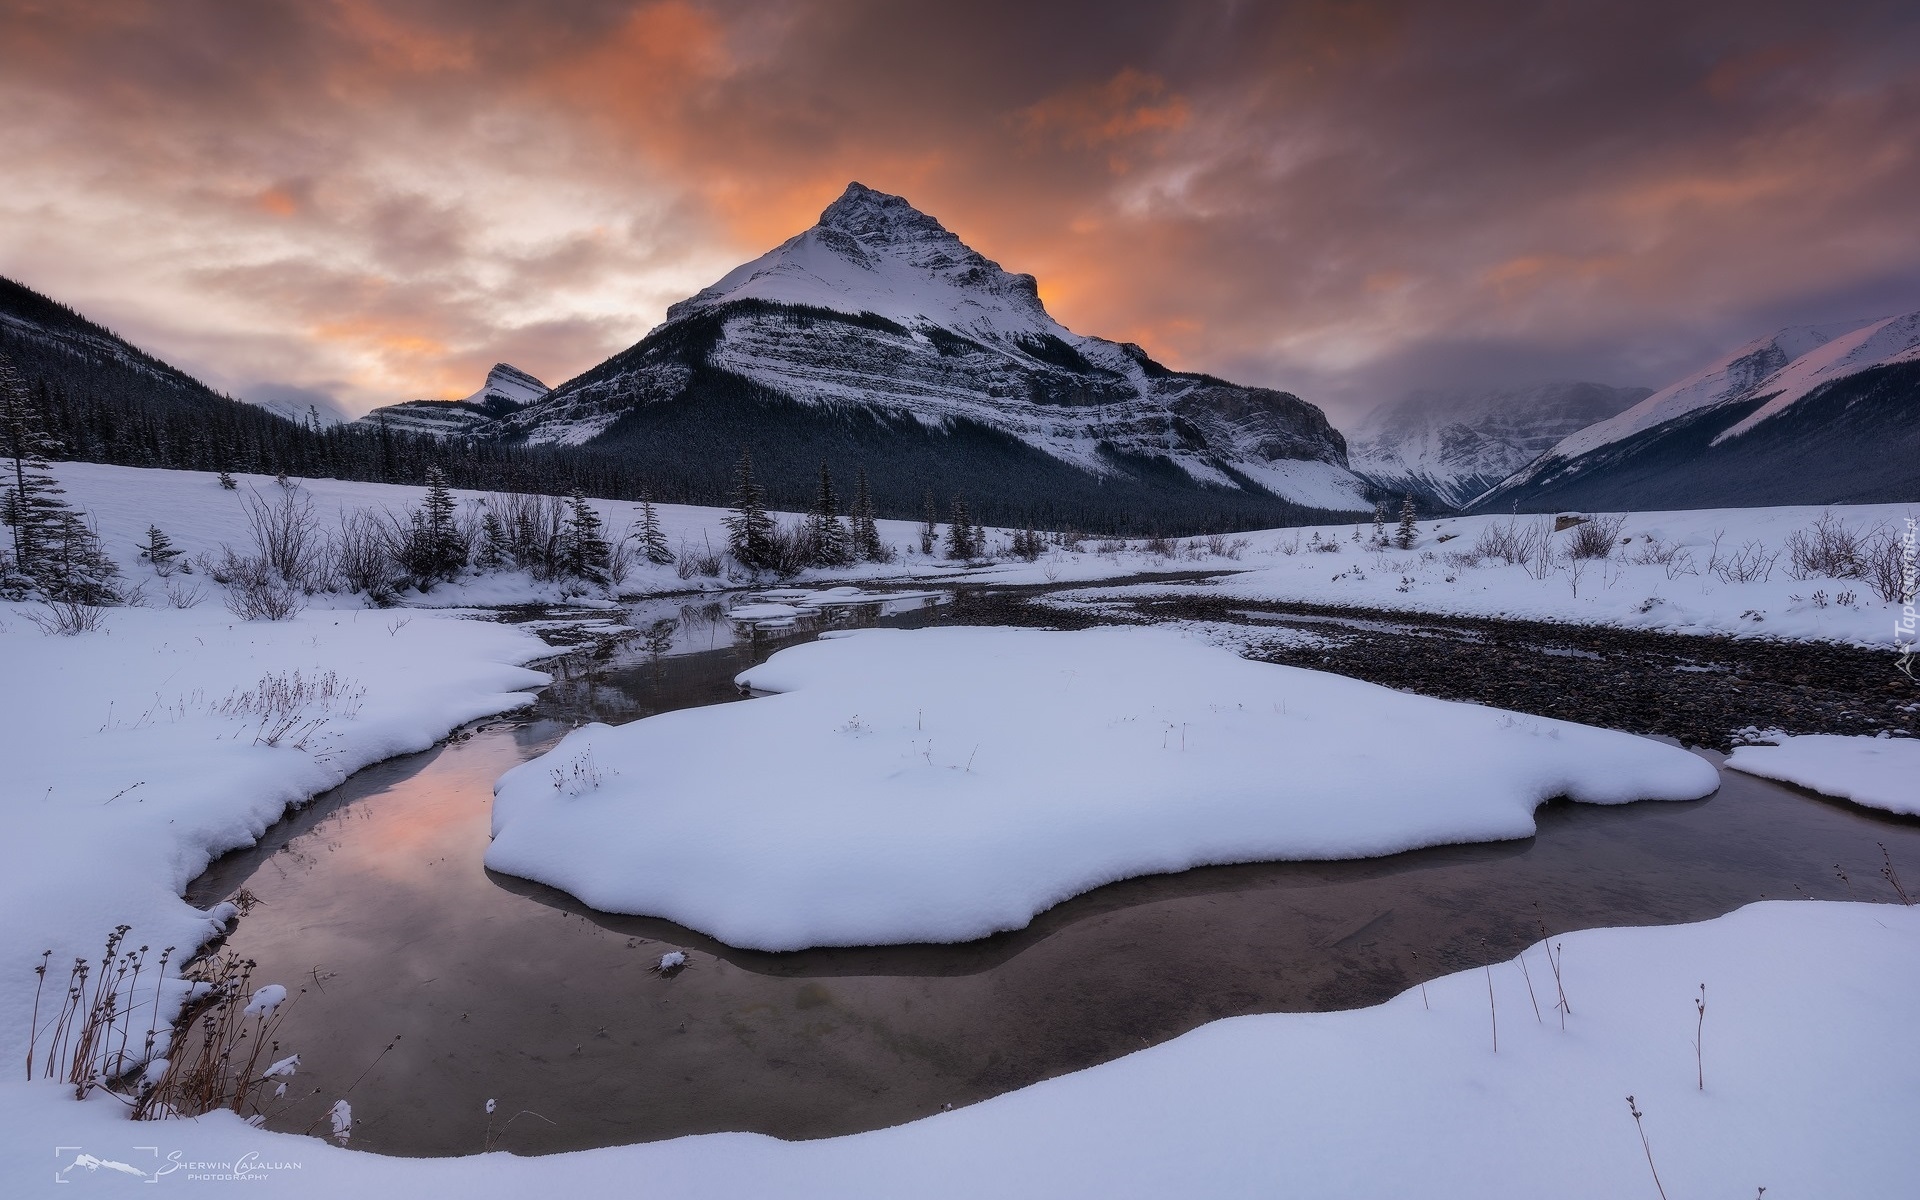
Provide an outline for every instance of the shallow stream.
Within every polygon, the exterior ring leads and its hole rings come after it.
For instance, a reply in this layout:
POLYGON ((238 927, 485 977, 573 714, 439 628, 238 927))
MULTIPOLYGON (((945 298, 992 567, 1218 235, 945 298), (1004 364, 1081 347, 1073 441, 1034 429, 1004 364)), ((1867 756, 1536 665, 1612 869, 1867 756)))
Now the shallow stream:
MULTIPOLYGON (((1707 801, 1603 807, 1555 803, 1540 811, 1538 836, 1519 842, 1429 849, 1370 861, 1207 868, 1110 885, 1045 912, 1028 929, 967 944, 769 954, 734 950, 666 921, 595 914, 558 891, 485 871, 492 782, 584 720, 623 722, 670 709, 739 700, 734 674, 825 625, 938 623, 946 610, 917 602, 837 611, 778 630, 734 629, 715 606, 638 605, 627 620, 646 632, 607 655, 565 661, 534 709, 484 723, 434 750, 372 766, 272 829, 259 847, 220 860, 188 892, 201 905, 243 893, 252 901, 228 947, 258 962, 254 977, 295 991, 278 1039, 304 1063, 271 1127, 324 1130, 327 1106, 344 1094, 354 1104, 354 1147, 399 1155, 461 1154, 494 1147, 534 1154, 732 1129, 804 1139, 882 1127, 972 1102, 1166 1040, 1213 1019, 1245 1013, 1345 1009, 1378 1003, 1430 977, 1512 956, 1547 930, 1704 920, 1759 898, 1895 898, 1880 874, 1883 842, 1907 880, 1920 880, 1920 823, 1879 816, 1733 772, 1707 801), (650 969, 667 950, 686 951, 691 965, 669 978, 650 969)), ((1578 1008, 1582 964, 1567 955, 1567 997, 1578 1008)), ((1550 979, 1534 971, 1542 1012, 1553 1021, 1550 979)))

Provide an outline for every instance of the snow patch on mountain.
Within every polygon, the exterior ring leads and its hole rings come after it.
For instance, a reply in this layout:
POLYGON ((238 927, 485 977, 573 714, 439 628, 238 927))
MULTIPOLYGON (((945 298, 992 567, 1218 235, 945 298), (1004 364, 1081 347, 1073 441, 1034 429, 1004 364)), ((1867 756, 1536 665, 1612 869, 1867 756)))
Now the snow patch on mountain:
POLYGON ((1697 372, 1657 392, 1617 416, 1574 433, 1552 448, 1551 457, 1566 461, 1703 408, 1744 399, 1759 393, 1766 381, 1794 361, 1843 334, 1853 332, 1867 322, 1843 322, 1831 324, 1790 327, 1747 344, 1697 372))
POLYGON ((1875 322, 1833 339, 1799 356, 1753 390, 1754 396, 1774 392, 1773 399, 1714 439, 1714 444, 1740 436, 1764 421, 1780 414, 1827 382, 1883 365, 1920 360, 1920 310, 1875 322))
POLYGON ((1579 382, 1551 382, 1524 387, 1478 392, 1417 391, 1373 409, 1354 432, 1350 445, 1350 467, 1386 490, 1410 492, 1448 507, 1459 507, 1523 467, 1570 434, 1619 413, 1650 394, 1648 389, 1579 382))

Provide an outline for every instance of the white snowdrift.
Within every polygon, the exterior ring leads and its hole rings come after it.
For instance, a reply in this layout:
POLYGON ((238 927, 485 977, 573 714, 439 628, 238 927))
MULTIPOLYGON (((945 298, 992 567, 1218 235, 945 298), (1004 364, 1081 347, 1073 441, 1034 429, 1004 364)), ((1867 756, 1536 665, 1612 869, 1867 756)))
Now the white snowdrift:
MULTIPOLYGON (((1634 1095, 1663 1188, 1674 1197, 1865 1197, 1907 1195, 1920 1172, 1913 1079, 1920 1078, 1920 1038, 1912 1037, 1912 998, 1920 988, 1920 907, 1769 901, 1701 925, 1578 932, 1558 938, 1572 1015, 1560 1030, 1551 973, 1541 946, 1524 954, 1544 1019, 1535 1020, 1525 977, 1513 962, 1457 973, 1360 1012, 1250 1016, 1213 1023, 1161 1046, 953 1112, 869 1134, 794 1143, 739 1132, 529 1159, 502 1153, 456 1159, 398 1160, 249 1128, 230 1112, 163 1124, 131 1124, 111 1099, 76 1105, 53 1085, 0 1084, 0 1120, 19 1153, 0 1156, 0 1194, 56 1195, 53 1176, 82 1153, 149 1173, 180 1163, 227 1164, 274 1197, 411 1196, 507 1197, 647 1194, 686 1198, 978 1198, 1344 1197, 1354 1200, 1616 1200, 1657 1194, 1625 1096, 1634 1095), (1702 981, 1708 989, 1698 1089, 1693 998, 1702 981)), ((474 1110, 474 1146, 483 1144, 486 1114, 474 1110)))
POLYGON ((540 640, 517 628, 440 613, 312 610, 289 622, 237 623, 216 601, 188 610, 114 609, 103 631, 71 637, 45 636, 23 619, 26 605, 0 603, 0 654, 10 686, 0 690, 0 742, 7 835, 0 845, 0 1047, 16 1065, 23 1063, 35 980, 29 968, 50 948, 57 980, 74 954, 98 956, 103 936, 119 923, 133 925, 128 945, 179 946, 175 964, 216 926, 180 898, 183 888, 215 855, 251 842, 285 811, 373 761, 427 747, 463 722, 523 705, 548 676, 518 666, 549 651, 540 640), (263 679, 288 686, 282 717, 265 720, 243 697, 261 693, 263 679), (258 743, 284 722, 287 732, 273 745, 258 743))
POLYGON ((1725 766, 1755 775, 1795 784, 1827 795, 1900 814, 1920 816, 1920 739, 1830 735, 1782 736, 1776 745, 1737 746, 1725 766))
POLYGON ((991 628, 866 631, 790 648, 738 678, 774 697, 658 715, 623 727, 587 726, 498 782, 488 867, 561 887, 601 910, 663 916, 737 946, 779 951, 809 946, 962 941, 1017 927, 1066 898, 1118 879, 1215 863, 1378 856, 1425 845, 1529 837, 1537 805, 1559 795, 1594 803, 1700 798, 1716 788, 1715 769, 1688 752, 1634 736, 1405 694, 1332 674, 1254 663, 1165 631, 1113 627, 1073 633, 991 628))

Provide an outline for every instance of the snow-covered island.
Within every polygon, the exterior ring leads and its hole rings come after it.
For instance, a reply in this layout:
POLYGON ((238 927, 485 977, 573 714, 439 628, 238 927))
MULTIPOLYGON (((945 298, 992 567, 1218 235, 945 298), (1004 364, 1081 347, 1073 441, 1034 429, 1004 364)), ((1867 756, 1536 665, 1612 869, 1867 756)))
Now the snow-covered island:
POLYGON ((489 867, 561 887, 601 910, 666 917, 734 945, 756 949, 962 941, 1018 927, 1061 900, 1118 879, 1220 863, 1379 856, 1430 844, 1528 837, 1535 807, 1558 796, 1591 803, 1699 799, 1718 786, 1710 764, 1677 748, 1625 734, 1419 697, 1326 673, 1252 662, 1165 631, 1101 628, 1073 633, 991 628, 858 631, 783 650, 738 680, 768 697, 659 715, 621 727, 587 726, 499 781, 489 867))

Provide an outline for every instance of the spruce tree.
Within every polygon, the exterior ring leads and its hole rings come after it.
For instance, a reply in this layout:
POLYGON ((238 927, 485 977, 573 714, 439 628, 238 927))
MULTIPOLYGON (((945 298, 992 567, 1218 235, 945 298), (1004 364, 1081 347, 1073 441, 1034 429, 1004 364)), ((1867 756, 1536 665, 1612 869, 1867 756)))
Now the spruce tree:
POLYGON ((886 551, 879 534, 867 473, 862 467, 858 472, 855 497, 851 513, 851 548, 853 556, 859 560, 877 562, 886 561, 886 551))
POLYGON ((920 534, 920 551, 924 556, 933 554, 937 533, 937 511, 933 491, 929 488, 925 491, 923 501, 923 518, 920 534))
POLYGON ((114 583, 120 572, 104 551, 96 533, 80 514, 63 506, 44 549, 36 581, 49 599, 91 605, 119 604, 121 597, 114 583))
POLYGON ((145 543, 139 545, 138 552, 140 558, 152 564, 157 574, 163 577, 170 575, 173 569, 172 561, 182 553, 173 546, 169 537, 155 525, 150 525, 145 543))
POLYGON ((729 550, 737 562, 750 569, 761 569, 773 565, 773 540, 774 524, 765 507, 763 491, 754 479, 750 452, 743 450, 737 468, 735 492, 732 509, 723 522, 729 530, 729 550))
POLYGON ((468 563, 468 546, 458 529, 455 517, 457 503, 439 466, 428 466, 426 473, 426 494, 416 522, 418 573, 428 580, 449 580, 468 563))
POLYGON ((237 490, 237 482, 228 470, 223 469, 218 472, 218 481, 223 490, 237 490))
POLYGON ((821 461, 819 487, 807 527, 808 540, 812 560, 819 565, 836 566, 845 564, 848 560, 846 532, 837 515, 837 497, 834 491, 827 461, 821 461))
POLYGON ((980 550, 976 533, 963 500, 957 496, 953 500, 948 538, 947 557, 956 560, 967 560, 976 556, 980 550))
POLYGON ((1416 515, 1412 496, 1409 494, 1404 496, 1399 525, 1396 535, 1396 543, 1401 550, 1410 549, 1414 543, 1416 535, 1416 515))
POLYGON ((488 507, 482 518, 481 540, 476 564, 482 571, 498 571, 508 563, 510 555, 509 537, 504 523, 496 511, 488 507))
POLYGON ((610 583, 611 547, 601 535, 602 523, 599 516, 577 488, 568 499, 569 512, 562 536, 562 558, 565 571, 579 579, 604 586, 610 583))
POLYGON ((648 562, 655 565, 669 565, 675 561, 675 555, 668 545, 656 512, 649 498, 643 497, 641 503, 641 514, 637 536, 643 555, 648 562))
POLYGON ((1386 517, 1385 503, 1383 499, 1376 501, 1374 516, 1374 525, 1373 544, 1383 548, 1389 543, 1385 529, 1386 517))
POLYGON ((18 574, 44 587, 59 572, 53 560, 56 554, 63 554, 71 532, 66 525, 72 510, 59 498, 64 492, 51 473, 48 457, 59 452, 59 443, 45 431, 42 415, 10 359, 0 354, 0 455, 10 460, 4 492, 0 492, 0 520, 12 530, 13 565, 18 574))

